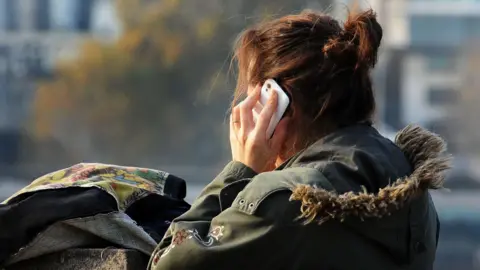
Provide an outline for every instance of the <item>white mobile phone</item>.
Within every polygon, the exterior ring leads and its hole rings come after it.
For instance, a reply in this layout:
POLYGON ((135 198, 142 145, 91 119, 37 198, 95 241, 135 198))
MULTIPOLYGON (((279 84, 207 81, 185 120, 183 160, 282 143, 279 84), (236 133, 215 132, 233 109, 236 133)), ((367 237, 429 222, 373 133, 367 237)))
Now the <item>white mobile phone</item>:
POLYGON ((271 120, 266 134, 268 139, 272 136, 276 127, 282 118, 288 107, 290 103, 290 99, 283 89, 272 79, 266 80, 261 89, 261 94, 260 101, 256 105, 253 110, 253 114, 255 123, 256 123, 258 117, 263 108, 267 102, 270 96, 272 91, 276 91, 278 95, 278 102, 276 111, 271 120))

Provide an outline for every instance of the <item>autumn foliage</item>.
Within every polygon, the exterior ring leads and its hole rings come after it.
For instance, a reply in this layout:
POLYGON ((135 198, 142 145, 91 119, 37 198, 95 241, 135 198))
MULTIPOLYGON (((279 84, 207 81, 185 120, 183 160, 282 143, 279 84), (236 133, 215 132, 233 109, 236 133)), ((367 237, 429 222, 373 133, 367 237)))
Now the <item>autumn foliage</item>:
POLYGON ((300 9, 303 5, 294 1, 277 1, 155 0, 117 0, 118 15, 123 23, 123 35, 114 44, 106 44, 92 40, 85 42, 74 60, 62 61, 57 64, 53 79, 40 83, 35 100, 34 121, 34 133, 38 138, 54 137, 61 141, 76 158, 96 160, 106 162, 145 164, 171 163, 184 164, 209 164, 226 161, 229 157, 225 120, 234 82, 226 80, 229 70, 231 46, 236 36, 245 25, 260 18, 300 9))

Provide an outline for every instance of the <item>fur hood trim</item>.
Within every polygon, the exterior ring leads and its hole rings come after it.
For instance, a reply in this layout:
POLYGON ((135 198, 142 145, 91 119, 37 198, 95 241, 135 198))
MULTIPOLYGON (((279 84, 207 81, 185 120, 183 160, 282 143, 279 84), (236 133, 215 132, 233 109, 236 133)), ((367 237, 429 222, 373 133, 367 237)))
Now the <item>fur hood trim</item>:
POLYGON ((446 144, 444 140, 435 134, 418 126, 411 125, 406 127, 396 135, 395 142, 413 166, 413 172, 410 176, 397 180, 387 187, 380 189, 376 195, 366 191, 359 193, 349 192, 342 194, 337 194, 314 186, 302 185, 294 187, 290 200, 301 202, 301 218, 305 223, 318 222, 319 224, 332 219, 343 221, 346 217, 355 216, 361 219, 370 218, 379 218, 390 215, 392 211, 399 209, 408 201, 429 189, 439 189, 443 188, 445 173, 450 167, 450 156, 446 155, 446 144))

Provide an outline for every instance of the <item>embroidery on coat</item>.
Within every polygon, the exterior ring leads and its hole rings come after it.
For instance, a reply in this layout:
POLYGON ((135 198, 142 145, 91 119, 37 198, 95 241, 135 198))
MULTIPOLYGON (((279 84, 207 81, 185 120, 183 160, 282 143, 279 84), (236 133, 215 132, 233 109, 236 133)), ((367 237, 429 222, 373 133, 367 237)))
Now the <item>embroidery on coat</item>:
POLYGON ((153 266, 156 266, 157 265, 160 258, 159 254, 157 253, 154 257, 152 262, 153 266))
POLYGON ((224 226, 216 226, 211 230, 212 231, 208 234, 212 237, 217 241, 219 241, 220 238, 223 237, 224 226))
POLYGON ((173 238, 172 243, 175 245, 180 245, 186 240, 191 238, 192 236, 192 231, 190 230, 180 230, 176 232, 173 238))
POLYGON ((213 245, 214 243, 219 241, 223 236, 224 226, 214 226, 207 235, 205 239, 202 238, 199 233, 196 229, 191 230, 187 230, 183 229, 177 231, 174 235, 171 243, 163 253, 160 257, 167 255, 173 248, 182 244, 187 240, 194 238, 198 242, 204 246, 209 247, 213 245))

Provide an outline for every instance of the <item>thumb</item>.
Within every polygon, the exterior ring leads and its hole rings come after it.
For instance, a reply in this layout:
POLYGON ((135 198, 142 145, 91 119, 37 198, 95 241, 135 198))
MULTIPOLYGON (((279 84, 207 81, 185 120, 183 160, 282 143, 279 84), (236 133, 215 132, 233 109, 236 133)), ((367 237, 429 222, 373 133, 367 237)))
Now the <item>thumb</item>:
POLYGON ((280 151, 287 137, 289 124, 291 120, 289 117, 286 117, 281 120, 275 129, 273 136, 270 141, 270 145, 272 149, 276 152, 280 151))

